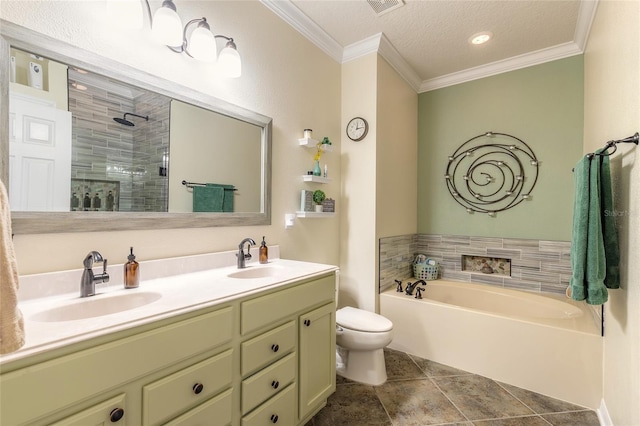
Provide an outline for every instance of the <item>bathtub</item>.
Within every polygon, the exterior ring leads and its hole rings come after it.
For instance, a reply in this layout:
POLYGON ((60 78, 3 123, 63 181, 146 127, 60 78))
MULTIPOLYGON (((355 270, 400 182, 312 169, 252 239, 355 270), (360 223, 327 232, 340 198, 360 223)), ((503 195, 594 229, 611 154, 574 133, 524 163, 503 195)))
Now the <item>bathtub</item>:
POLYGON ((394 323, 394 339, 388 347, 539 393, 593 409, 599 408, 602 394, 602 344, 599 325, 591 309, 587 305, 559 296, 538 294, 480 284, 437 280, 429 281, 421 299, 399 293, 394 286, 380 294, 380 313, 394 323))

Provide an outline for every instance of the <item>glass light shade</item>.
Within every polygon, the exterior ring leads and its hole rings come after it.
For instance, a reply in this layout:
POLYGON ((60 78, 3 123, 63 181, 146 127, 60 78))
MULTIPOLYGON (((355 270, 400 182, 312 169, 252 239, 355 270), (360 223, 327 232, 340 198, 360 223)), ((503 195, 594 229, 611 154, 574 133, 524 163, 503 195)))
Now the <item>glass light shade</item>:
POLYGON ((200 61, 212 63, 216 61, 216 42, 214 36, 210 30, 203 26, 198 26, 191 34, 188 45, 188 51, 191 56, 200 61))
POLYGON ((218 63, 222 74, 227 77, 232 78, 236 78, 241 76, 241 59, 239 54, 236 49, 227 45, 221 52, 219 56, 218 63))
POLYGON ((153 37, 159 42, 168 46, 181 46, 183 42, 183 29, 181 20, 177 12, 169 7, 163 5, 154 13, 152 31, 153 37))
POLYGON ((142 29, 144 22, 142 4, 139 0, 107 0, 107 14, 109 21, 113 23, 118 27, 124 29, 129 29, 133 30, 138 29, 142 29))

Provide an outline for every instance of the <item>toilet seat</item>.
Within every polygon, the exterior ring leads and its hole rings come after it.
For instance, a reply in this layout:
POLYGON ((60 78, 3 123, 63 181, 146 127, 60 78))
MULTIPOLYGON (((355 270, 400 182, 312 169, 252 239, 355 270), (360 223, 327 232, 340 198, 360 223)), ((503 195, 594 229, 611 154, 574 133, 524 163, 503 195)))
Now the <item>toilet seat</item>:
POLYGON ((336 311, 336 323, 341 326, 348 329, 365 332, 386 332, 392 330, 393 324, 390 320, 378 314, 357 308, 349 307, 345 307, 336 311))

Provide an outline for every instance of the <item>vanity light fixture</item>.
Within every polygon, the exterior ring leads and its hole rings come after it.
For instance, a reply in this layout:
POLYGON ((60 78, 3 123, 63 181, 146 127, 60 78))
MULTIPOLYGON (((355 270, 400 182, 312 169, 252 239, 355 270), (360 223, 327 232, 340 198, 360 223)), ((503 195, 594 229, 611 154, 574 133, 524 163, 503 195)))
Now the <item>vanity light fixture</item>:
POLYGON ((184 27, 173 0, 164 0, 161 7, 152 15, 149 0, 144 0, 151 25, 151 29, 154 39, 163 44, 176 53, 184 53, 197 60, 210 63, 217 62, 222 75, 232 78, 241 77, 241 59, 233 38, 223 35, 213 33, 205 17, 190 20, 184 27), (218 57, 216 38, 227 40, 218 57), (195 25, 195 27, 188 38, 189 28, 195 25))

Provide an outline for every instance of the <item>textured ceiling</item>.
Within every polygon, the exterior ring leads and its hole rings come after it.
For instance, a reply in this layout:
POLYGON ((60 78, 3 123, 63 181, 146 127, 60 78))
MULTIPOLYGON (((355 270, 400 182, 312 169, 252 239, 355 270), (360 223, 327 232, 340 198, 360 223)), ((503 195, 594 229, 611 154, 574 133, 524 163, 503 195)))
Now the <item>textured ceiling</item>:
POLYGON ((595 7, 595 1, 566 0, 475 0, 471 1, 451 0, 404 0, 404 6, 378 16, 366 0, 262 0, 267 6, 271 3, 280 9, 284 3, 289 8, 284 19, 319 45, 337 45, 345 51, 381 33, 394 52, 395 62, 403 62, 398 67, 418 90, 420 84, 475 69, 529 55, 536 51, 538 62, 579 53, 584 49, 580 44, 586 37, 595 7), (475 46, 468 42, 469 36, 482 31, 491 31, 495 37, 485 45, 475 46), (540 53, 550 49, 554 52, 549 58, 540 53), (564 49, 564 53, 558 53, 559 46, 564 49))

